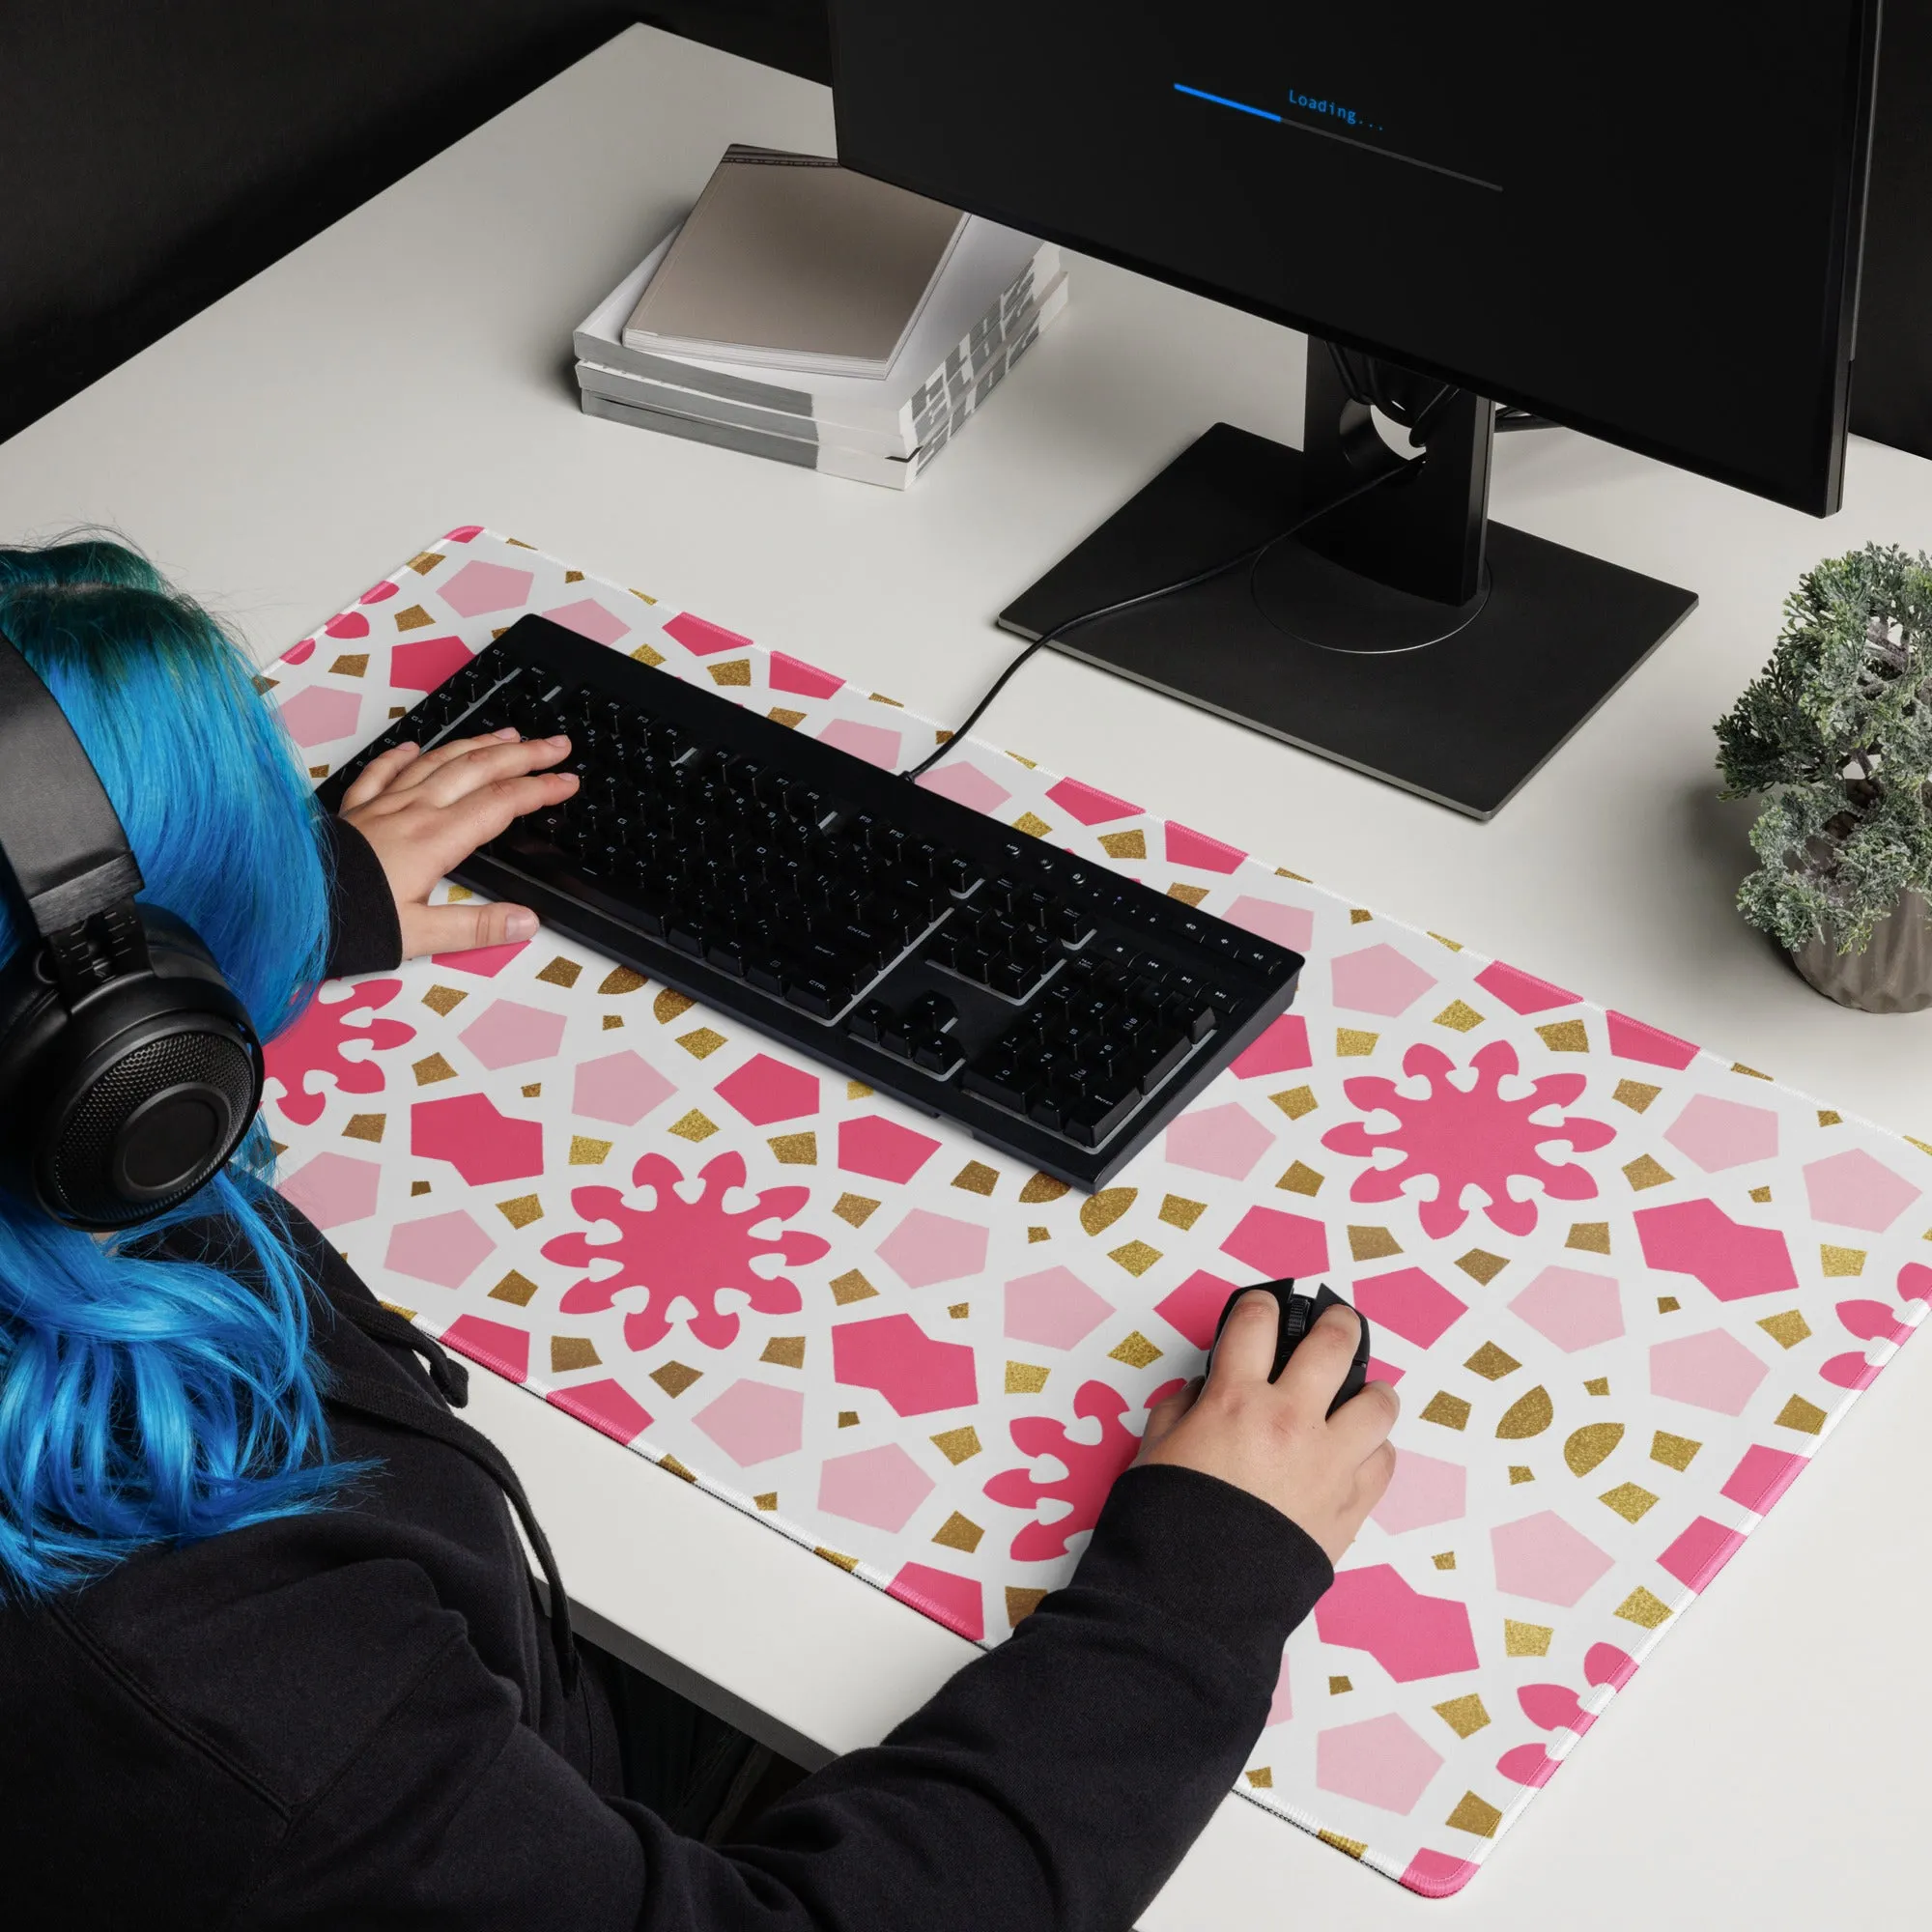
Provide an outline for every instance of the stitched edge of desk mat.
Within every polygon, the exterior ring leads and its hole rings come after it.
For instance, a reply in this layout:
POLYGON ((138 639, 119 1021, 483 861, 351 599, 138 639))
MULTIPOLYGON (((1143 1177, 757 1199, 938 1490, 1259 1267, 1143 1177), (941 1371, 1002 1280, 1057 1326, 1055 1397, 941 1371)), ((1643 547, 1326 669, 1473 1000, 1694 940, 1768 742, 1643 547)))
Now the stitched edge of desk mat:
MULTIPOLYGON (((1086 1198, 607 960, 548 936, 330 985, 270 1052, 270 1121, 288 1157, 283 1184, 391 1303, 477 1361, 980 1644, 997 1642, 1065 1577, 1154 1400, 1198 1368, 1223 1297, 1238 1280, 1321 1275, 1364 1308, 1404 1402, 1397 1478, 1315 1614, 1293 1636, 1240 1793, 1425 1895, 1457 1891, 1928 1310, 1927 1145, 1899 1139, 1551 983, 1367 910, 1225 842, 974 740, 926 781, 954 798, 1308 953, 1298 1003, 1106 1190, 1086 1198)), ((800 660, 472 526, 455 528, 290 650, 263 679, 318 781, 526 609, 893 769, 934 742, 929 722, 800 660)))

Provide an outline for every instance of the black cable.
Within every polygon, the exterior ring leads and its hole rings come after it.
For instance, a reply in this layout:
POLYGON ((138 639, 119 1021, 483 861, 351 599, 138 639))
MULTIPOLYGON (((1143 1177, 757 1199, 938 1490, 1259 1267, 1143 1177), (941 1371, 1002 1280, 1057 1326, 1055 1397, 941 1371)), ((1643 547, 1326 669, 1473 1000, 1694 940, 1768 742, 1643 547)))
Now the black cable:
POLYGON ((1320 519, 1395 476, 1408 473, 1408 465, 1401 464, 1367 479, 1250 549, 1209 567, 1138 594, 1071 616, 1046 630, 1012 658, 960 724, 918 765, 898 773, 898 777, 915 782, 968 736, 971 730, 1014 674, 1038 651, 1073 630, 1103 617, 1190 589, 1248 563, 1251 582, 1262 561, 1275 548, 1320 519))

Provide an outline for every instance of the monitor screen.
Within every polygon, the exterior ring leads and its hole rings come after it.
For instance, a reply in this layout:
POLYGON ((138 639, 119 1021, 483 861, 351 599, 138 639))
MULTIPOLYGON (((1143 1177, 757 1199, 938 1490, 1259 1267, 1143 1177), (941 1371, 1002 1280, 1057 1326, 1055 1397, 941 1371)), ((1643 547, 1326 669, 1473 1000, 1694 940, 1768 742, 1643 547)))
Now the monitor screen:
POLYGON ((1038 0, 1010 20, 892 0, 832 0, 838 147, 846 165, 1394 360, 1816 514, 1837 507, 1870 100, 1876 55, 1878 0, 1641 0, 1573 10, 1539 0, 1359 0, 1317 7, 1291 0, 1038 0))

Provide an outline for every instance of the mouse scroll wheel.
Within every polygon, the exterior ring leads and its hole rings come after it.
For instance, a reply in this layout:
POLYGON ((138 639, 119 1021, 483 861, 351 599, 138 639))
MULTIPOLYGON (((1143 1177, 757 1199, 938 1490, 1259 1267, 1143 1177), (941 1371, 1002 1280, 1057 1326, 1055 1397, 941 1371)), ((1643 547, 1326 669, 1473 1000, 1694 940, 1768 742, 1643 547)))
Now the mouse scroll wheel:
POLYGON ((1288 1297, 1282 1323, 1282 1339, 1286 1341, 1299 1341, 1308 1331, 1313 1305, 1311 1297, 1297 1294, 1288 1297))

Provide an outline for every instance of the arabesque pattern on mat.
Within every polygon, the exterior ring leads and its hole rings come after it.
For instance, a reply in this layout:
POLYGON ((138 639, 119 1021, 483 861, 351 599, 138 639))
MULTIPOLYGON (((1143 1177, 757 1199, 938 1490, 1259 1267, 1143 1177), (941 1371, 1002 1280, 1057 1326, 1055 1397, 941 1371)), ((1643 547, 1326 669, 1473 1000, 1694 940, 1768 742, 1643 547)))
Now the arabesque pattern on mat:
MULTIPOLYGON (((1085 1198, 582 949, 551 939, 442 957, 326 989, 270 1055, 270 1108, 286 1187, 381 1293, 452 1346, 979 1642, 997 1642, 1065 1577, 1159 1393, 1195 1372, 1230 1287, 1269 1276, 1321 1277, 1365 1310, 1404 1404, 1396 1480, 1314 1617, 1293 1638, 1242 1792, 1424 1893, 1459 1889, 1697 1593, 1703 1590, 1932 1303, 1928 1153, 1574 993, 1355 906, 1231 845, 975 741, 926 781, 1003 821, 1124 870, 1309 955, 1297 1005, 1106 1191, 1085 1198)), ((802 661, 473 527, 455 529, 292 649, 264 681, 319 779, 527 610, 892 768, 932 745, 930 724, 802 661)))

